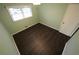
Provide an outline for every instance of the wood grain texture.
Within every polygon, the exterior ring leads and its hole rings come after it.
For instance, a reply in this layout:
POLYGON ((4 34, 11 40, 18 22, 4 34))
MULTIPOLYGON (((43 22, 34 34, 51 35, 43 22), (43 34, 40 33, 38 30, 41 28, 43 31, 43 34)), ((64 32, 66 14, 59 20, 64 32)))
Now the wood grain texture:
POLYGON ((68 41, 70 37, 67 36, 61 33, 60 33, 54 29, 53 29, 42 24, 39 23, 29 28, 14 35, 13 36, 19 50, 22 55, 58 55, 62 54, 62 52, 66 42, 68 41))

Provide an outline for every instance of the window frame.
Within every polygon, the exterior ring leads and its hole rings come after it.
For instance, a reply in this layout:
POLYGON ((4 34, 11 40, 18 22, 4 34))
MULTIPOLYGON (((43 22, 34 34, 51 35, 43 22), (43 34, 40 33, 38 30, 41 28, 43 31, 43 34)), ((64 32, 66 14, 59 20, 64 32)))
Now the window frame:
MULTIPOLYGON (((33 13, 32 7, 30 6, 24 6, 26 5, 22 6, 20 5, 18 6, 7 6, 8 13, 10 16, 10 17, 12 20, 14 22, 26 19, 33 17, 33 13), (21 11, 23 7, 24 8, 30 8, 31 10, 31 14, 32 16, 28 17, 23 17, 22 19, 16 20, 13 19, 11 13, 10 15, 10 11, 8 9, 10 8, 21 8, 21 11)), ((23 11, 22 10, 22 15, 23 15, 23 11)))

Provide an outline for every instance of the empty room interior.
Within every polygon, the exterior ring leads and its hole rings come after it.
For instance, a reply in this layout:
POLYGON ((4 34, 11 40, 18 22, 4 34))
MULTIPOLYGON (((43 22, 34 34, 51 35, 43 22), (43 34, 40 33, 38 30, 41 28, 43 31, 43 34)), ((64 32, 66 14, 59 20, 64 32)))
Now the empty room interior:
POLYGON ((79 55, 79 4, 77 3, 41 3, 37 4, 31 3, 0 3, 0 55, 79 55))

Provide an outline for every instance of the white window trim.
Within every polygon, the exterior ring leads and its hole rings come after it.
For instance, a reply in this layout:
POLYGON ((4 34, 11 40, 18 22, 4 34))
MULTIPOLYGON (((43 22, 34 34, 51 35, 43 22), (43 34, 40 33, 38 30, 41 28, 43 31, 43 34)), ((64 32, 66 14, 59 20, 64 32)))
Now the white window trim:
MULTIPOLYGON (((6 6, 6 7, 11 18, 13 22, 15 22, 12 17, 9 10, 7 9, 12 8, 31 8, 31 12, 32 10, 32 6, 24 5, 13 5, 15 6, 11 5, 13 6, 6 6)), ((27 18, 22 18, 24 19, 15 20, 17 21, 29 18, 28 16, 27 18)), ((33 13, 32 11, 32 16, 30 17, 33 17, 33 13)))

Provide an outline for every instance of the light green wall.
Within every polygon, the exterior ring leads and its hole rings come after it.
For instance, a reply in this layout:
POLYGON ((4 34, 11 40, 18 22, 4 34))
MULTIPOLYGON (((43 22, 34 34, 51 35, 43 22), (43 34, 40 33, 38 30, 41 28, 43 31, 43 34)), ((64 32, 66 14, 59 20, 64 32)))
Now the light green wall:
POLYGON ((65 55, 79 55, 79 29, 75 34, 66 44, 64 50, 62 54, 65 55))
POLYGON ((7 31, 1 23, 0 21, 0 55, 14 55, 19 54, 14 42, 12 37, 11 37, 7 31))
POLYGON ((13 22, 6 8, 5 7, 5 6, 10 5, 27 5, 25 4, 2 4, 1 13, 0 14, 1 14, 0 18, 3 18, 1 19, 0 20, 1 22, 2 20, 2 22, 11 34, 15 33, 25 28, 27 28, 39 22, 40 23, 45 24, 57 30, 59 30, 60 25, 66 10, 68 4, 58 4, 54 3, 50 4, 49 3, 47 4, 43 4, 36 6, 33 5, 31 6, 33 11, 33 17, 25 19, 19 21, 13 22))
POLYGON ((59 30, 60 25, 64 15, 67 8, 68 4, 66 4, 58 3, 60 4, 56 3, 48 3, 46 4, 41 4, 38 9, 39 14, 38 12, 39 15, 40 23, 45 24, 48 26, 49 26, 57 30, 59 30))
MULTIPOLYGON (((2 20, 2 22, 11 34, 15 33, 25 28, 28 28, 30 26, 34 25, 34 24, 38 23, 37 16, 37 10, 36 12, 37 7, 35 6, 31 6, 33 13, 33 17, 32 17, 25 19, 19 21, 13 22, 6 8, 4 7, 8 5, 10 6, 11 5, 17 5, 15 4, 0 4, 2 5, 1 8, 2 6, 1 10, 0 14, 1 14, 0 18, 3 18, 1 19, 0 20, 1 22, 2 20), (27 26, 27 27, 26 27, 26 26, 27 26)), ((25 4, 16 4, 19 5, 27 5, 25 4)))

